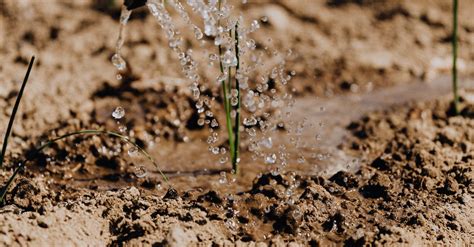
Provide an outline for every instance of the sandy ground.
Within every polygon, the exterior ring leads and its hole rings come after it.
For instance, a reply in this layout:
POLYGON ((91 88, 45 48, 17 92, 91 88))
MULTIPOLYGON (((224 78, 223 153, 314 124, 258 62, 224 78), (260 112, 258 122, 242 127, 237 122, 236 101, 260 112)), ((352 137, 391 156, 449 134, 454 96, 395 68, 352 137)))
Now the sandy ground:
MULTIPOLYGON (((327 134, 321 147, 289 150, 296 158, 302 153, 309 156, 303 163, 294 160, 282 175, 271 175, 263 162, 252 160, 248 151, 241 154, 245 173, 225 184, 219 183, 219 173, 225 168, 207 151, 206 132, 195 128, 191 96, 181 78, 178 62, 166 46, 163 35, 155 21, 144 10, 133 13, 123 51, 130 68, 122 81, 116 81, 116 72, 110 61, 118 31, 119 7, 106 5, 106 1, 7 1, 0 1, 0 126, 5 126, 29 57, 34 54, 38 58, 15 125, 5 169, 1 172, 1 182, 6 181, 15 165, 34 144, 68 131, 99 127, 118 128, 109 115, 117 105, 125 106, 127 114, 124 123, 133 134, 133 139, 145 143, 151 136, 157 145, 147 147, 166 173, 177 193, 172 193, 154 170, 150 169, 146 178, 137 178, 134 172, 141 161, 127 158, 126 150, 116 149, 119 140, 100 137, 76 138, 60 143, 32 162, 16 181, 0 213, 0 243, 7 245, 126 245, 255 245, 275 244, 318 245, 337 244, 341 245, 384 244, 396 245, 441 244, 474 244, 472 149, 472 104, 468 89, 464 96, 464 112, 457 118, 447 114, 449 107, 447 98, 390 108, 391 103, 384 104, 380 112, 341 118, 337 111, 327 110, 337 119, 329 122, 330 115, 322 118, 331 125, 341 119, 338 128, 345 129, 344 141, 340 146, 341 132, 316 128, 308 130, 307 141, 314 141, 315 133, 327 134), (318 158, 329 152, 334 159, 318 158), (350 172, 336 173, 343 166, 350 172), (328 132, 339 137, 332 139, 328 132)), ((292 49, 294 55, 288 60, 288 68, 297 72, 291 84, 302 103, 295 108, 296 115, 307 111, 316 126, 321 122, 316 111, 334 98, 354 97, 375 94, 393 86, 399 89, 419 82, 412 90, 420 90, 450 70, 450 1, 289 1, 252 1, 237 8, 250 18, 269 17, 255 37, 260 47, 270 45, 281 51, 292 49)), ((470 77, 474 74, 474 22, 469 20, 474 4, 462 0, 460 11, 460 74, 470 77)), ((427 98, 414 92, 409 100, 427 98)), ((378 102, 361 100, 369 106, 378 102)), ((397 94, 388 94, 387 103, 397 94)), ((203 72, 204 79, 213 77, 203 72)))

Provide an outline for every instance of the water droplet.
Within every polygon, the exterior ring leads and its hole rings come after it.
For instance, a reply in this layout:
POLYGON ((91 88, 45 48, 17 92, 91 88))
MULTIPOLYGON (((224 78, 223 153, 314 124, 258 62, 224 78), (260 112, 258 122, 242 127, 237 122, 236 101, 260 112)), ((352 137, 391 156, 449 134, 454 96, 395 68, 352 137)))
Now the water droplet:
POLYGON ((132 12, 133 11, 129 10, 124 6, 121 11, 120 19, 120 23, 124 25, 127 24, 128 21, 132 12))
POLYGON ((117 53, 112 56, 111 60, 114 66, 119 70, 124 70, 126 68, 126 64, 125 60, 117 53))
POLYGON ((276 154, 272 153, 274 154, 270 154, 265 157, 265 163, 268 164, 273 164, 275 163, 277 158, 276 154))
POLYGON ((233 106, 237 106, 238 104, 238 98, 234 97, 232 97, 231 100, 231 105, 233 106))
POLYGON ((214 23, 210 22, 211 21, 207 21, 205 22, 205 26, 204 33, 208 36, 214 36, 216 34, 217 30, 217 29, 214 23))
POLYGON ((143 166, 139 166, 135 168, 135 174, 138 178, 142 178, 146 176, 147 176, 147 171, 145 167, 143 166))
POLYGON ((251 39, 249 39, 246 43, 247 47, 252 50, 253 50, 257 47, 256 46, 255 40, 251 39))
POLYGON ((235 55, 231 50, 227 50, 222 57, 222 62, 223 66, 228 67, 233 67, 237 66, 238 61, 235 55))
POLYGON ((138 152, 138 148, 134 146, 132 147, 128 150, 128 155, 132 157, 136 156, 138 152))
POLYGON ((263 22, 267 22, 268 21, 268 17, 267 16, 263 16, 262 18, 261 16, 261 21, 263 22))
POLYGON ((236 89, 232 89, 231 92, 231 96, 233 97, 237 97, 239 93, 240 92, 236 89))
POLYGON ((199 40, 203 38, 203 34, 200 28, 196 26, 194 28, 194 34, 196 38, 197 39, 199 40))
POLYGON ((301 157, 298 157, 297 161, 299 164, 303 164, 305 161, 305 160, 304 156, 299 156, 301 157))
POLYGON ((211 61, 216 61, 218 59, 218 55, 216 54, 211 54, 210 53, 209 58, 211 61))
POLYGON ((260 144, 269 149, 271 148, 273 144, 272 139, 273 138, 269 137, 264 139, 260 142, 260 144))
POLYGON ((220 74, 217 78, 217 82, 220 83, 223 81, 225 81, 227 77, 227 73, 224 73, 220 74))
POLYGON ((218 123, 216 120, 217 119, 213 119, 211 122, 211 127, 216 128, 214 127, 218 127, 219 124, 218 123))
POLYGON ((116 107, 114 111, 112 113, 112 117, 118 120, 119 119, 123 118, 125 116, 125 112, 124 108, 119 106, 120 107, 116 107))
POLYGON ((194 88, 193 90, 192 88, 193 97, 196 99, 198 99, 200 95, 200 90, 198 88, 194 88))
POLYGON ((220 184, 224 184, 227 183, 226 172, 221 172, 220 175, 219 182, 220 184))
POLYGON ((254 31, 256 31, 259 27, 260 29, 260 25, 258 21, 257 20, 253 20, 251 24, 251 30, 254 31))
POLYGON ((127 131, 127 127, 123 125, 120 125, 118 128, 121 133, 125 133, 127 131))
POLYGON ((258 124, 257 123, 257 121, 255 117, 252 117, 248 118, 244 118, 244 122, 243 120, 244 125, 250 126, 258 124))
POLYGON ((224 164, 228 161, 228 157, 221 157, 219 161, 221 164, 224 164))
POLYGON ((199 118, 197 122, 199 126, 203 126, 205 124, 205 120, 201 118, 200 120, 199 118))
POLYGON ((271 171, 272 176, 278 176, 280 173, 278 169, 275 169, 271 171))

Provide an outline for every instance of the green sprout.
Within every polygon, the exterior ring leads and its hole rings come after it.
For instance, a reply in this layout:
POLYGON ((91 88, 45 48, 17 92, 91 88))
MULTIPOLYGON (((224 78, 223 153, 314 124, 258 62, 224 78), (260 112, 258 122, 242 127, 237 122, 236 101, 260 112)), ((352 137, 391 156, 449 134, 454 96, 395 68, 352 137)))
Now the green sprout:
POLYGON ((457 35, 458 36, 457 32, 458 26, 458 0, 453 0, 453 20, 452 41, 452 86, 454 98, 453 102, 454 106, 454 111, 456 115, 459 114, 459 101, 457 73, 457 61, 458 39, 457 35))
MULTIPOLYGON (((232 173, 237 175, 238 171, 239 156, 240 130, 240 112, 241 108, 240 99, 241 99, 239 82, 237 78, 235 78, 235 88, 237 91, 237 103, 234 110, 233 108, 230 99, 232 88, 232 73, 230 65, 227 69, 228 78, 227 79, 227 84, 225 79, 222 80, 221 83, 223 94, 224 108, 226 116, 226 124, 228 135, 229 149, 231 158, 232 168, 232 173), (231 113, 233 109, 236 113, 234 125, 232 121, 231 113)), ((237 61, 236 69, 235 74, 236 75, 239 69, 240 65, 240 57, 238 45, 239 45, 238 41, 239 37, 238 32, 238 23, 237 23, 234 30, 235 48, 234 50, 237 61)), ((223 75, 225 73, 225 69, 223 65, 222 60, 223 53, 221 45, 218 46, 220 61, 220 71, 223 75)), ((218 5, 219 11, 221 7, 221 1, 219 0, 218 5)), ((232 38, 232 29, 229 34, 232 38)))

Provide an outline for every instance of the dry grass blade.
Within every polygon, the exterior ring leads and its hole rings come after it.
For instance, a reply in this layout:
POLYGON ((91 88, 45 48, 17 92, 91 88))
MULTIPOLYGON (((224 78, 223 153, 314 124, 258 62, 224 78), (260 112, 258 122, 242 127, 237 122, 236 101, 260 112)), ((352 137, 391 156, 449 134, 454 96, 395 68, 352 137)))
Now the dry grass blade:
MULTIPOLYGON (((151 156, 148 152, 127 137, 115 132, 103 130, 81 130, 83 131, 72 132, 50 140, 40 146, 34 150, 34 153, 37 154, 54 143, 72 136, 81 135, 105 135, 114 137, 118 138, 124 142, 132 145, 138 149, 157 169, 160 174, 165 182, 170 183, 167 177, 162 171, 159 167, 157 163, 151 156)), ((25 166, 29 159, 26 159, 22 162, 21 162, 7 182, 6 184, 0 192, 0 204, 2 204, 5 196, 10 186, 21 169, 25 166)))

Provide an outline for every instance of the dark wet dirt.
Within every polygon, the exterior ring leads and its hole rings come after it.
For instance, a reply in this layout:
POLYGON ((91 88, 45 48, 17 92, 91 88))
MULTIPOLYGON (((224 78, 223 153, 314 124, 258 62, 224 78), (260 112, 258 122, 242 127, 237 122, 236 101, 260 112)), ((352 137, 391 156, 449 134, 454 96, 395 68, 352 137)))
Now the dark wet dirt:
MULTIPOLYGON (((220 183, 222 171, 229 171, 229 165, 219 164, 219 156, 210 154, 206 140, 208 133, 197 125, 193 109, 194 102, 187 87, 183 85, 176 60, 165 46, 165 42, 156 24, 145 12, 134 13, 129 25, 130 34, 124 47, 124 55, 131 67, 121 82, 115 80, 115 71, 110 62, 118 27, 118 9, 97 2, 65 3, 61 1, 42 3, 32 1, 28 13, 21 4, 8 0, 0 3, 0 126, 5 126, 27 58, 34 53, 38 59, 15 125, 6 166, 1 172, 0 181, 5 182, 18 161, 33 147, 45 140, 72 131, 101 128, 117 130, 120 124, 126 126, 132 139, 148 150, 168 177, 174 190, 170 190, 157 171, 145 158, 126 155, 129 148, 117 139, 100 136, 73 137, 59 143, 33 159, 16 180, 0 212, 0 244, 11 246, 65 245, 212 245, 224 246, 287 245, 303 246, 332 245, 474 245, 473 184, 473 89, 474 28, 469 16, 472 4, 466 1, 461 7, 461 62, 463 109, 461 116, 449 115, 450 79, 445 75, 449 67, 449 7, 446 1, 318 1, 303 5, 296 1, 252 1, 241 8, 251 17, 268 16, 269 21, 255 39, 263 44, 271 36, 276 48, 283 50, 292 48, 295 55, 287 64, 297 72, 292 82, 297 99, 287 124, 308 123, 301 134, 292 136, 308 144, 296 147, 290 142, 288 150, 292 158, 287 168, 277 176, 272 174, 261 158, 253 160, 245 138, 242 145, 242 173, 235 178, 227 172, 225 184, 220 183), (109 115, 118 104, 126 108, 126 117, 118 124, 109 115), (140 178, 135 175, 139 166, 146 167, 147 176, 140 178), (33 29, 29 22, 38 24, 33 29)), ((273 146, 288 143, 288 136, 284 128, 273 135, 273 146)))

